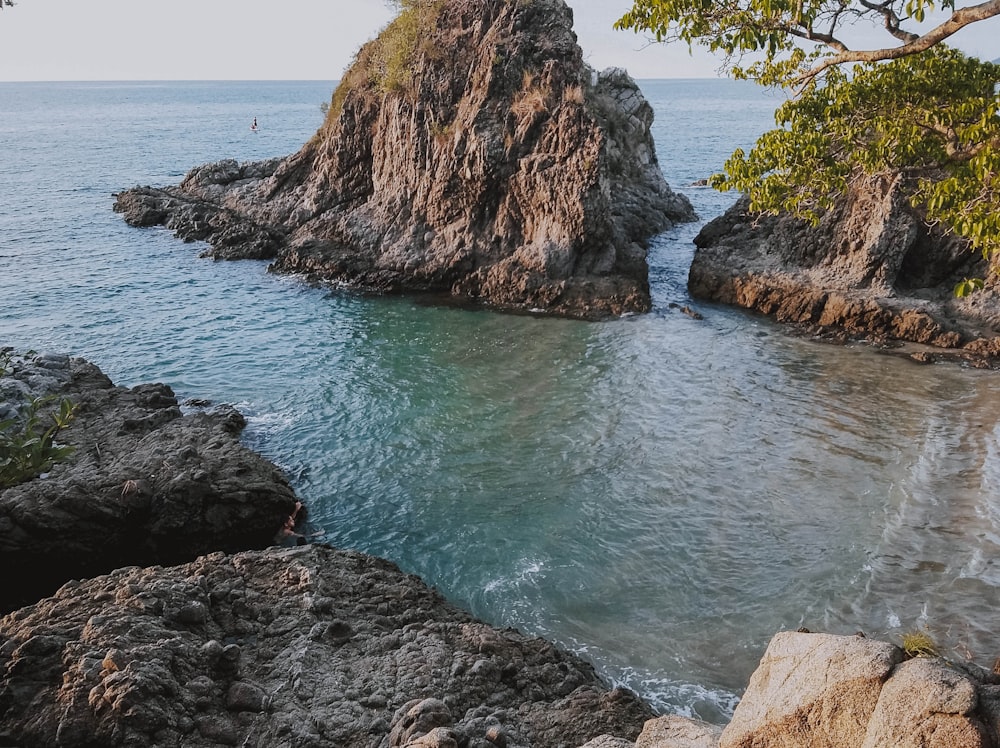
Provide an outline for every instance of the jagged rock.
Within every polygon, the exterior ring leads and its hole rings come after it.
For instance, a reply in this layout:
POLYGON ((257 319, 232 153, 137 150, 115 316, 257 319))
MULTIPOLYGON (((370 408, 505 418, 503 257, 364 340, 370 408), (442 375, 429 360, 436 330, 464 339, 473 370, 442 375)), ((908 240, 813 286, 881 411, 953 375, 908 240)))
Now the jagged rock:
POLYGON ((747 748, 764 745, 773 746, 860 746, 883 684, 896 664, 902 660, 902 651, 888 643, 860 637, 841 637, 824 634, 782 632, 773 637, 722 737, 722 748, 747 748))
POLYGON ((134 226, 165 225, 185 239, 209 241, 212 257, 275 257, 271 269, 377 292, 427 292, 494 306, 590 318, 650 309, 645 241, 673 223, 695 218, 689 202, 664 182, 650 133, 653 111, 627 73, 616 68, 597 74, 586 65, 572 29, 572 13, 562 0, 418 0, 375 40, 363 47, 334 94, 326 124, 296 155, 253 164, 225 161, 196 168, 176 188, 135 188, 119 195, 115 207, 134 226))
POLYGON ((540 639, 490 627, 444 601, 438 593, 386 561, 357 553, 315 545, 205 556, 183 566, 120 569, 108 575, 65 585, 53 596, 0 618, 0 744, 43 746, 206 746, 229 745, 288 746, 348 745, 357 748, 466 745, 476 748, 579 746, 598 735, 615 735, 633 741, 653 712, 631 692, 603 687, 590 665, 540 639), (196 605, 205 615, 177 616, 176 612, 196 605))
MULTIPOLYGON (((0 610, 8 610, 47 595, 67 580, 107 572, 120 566, 177 563, 214 550, 239 550, 269 546, 297 504, 289 485, 276 467, 240 444, 239 437, 246 421, 229 406, 183 415, 169 386, 150 383, 129 389, 115 386, 97 367, 81 359, 54 355, 18 355, 8 352, 10 359, 0 379, 0 406, 16 413, 30 397, 65 396, 78 408, 72 424, 58 435, 58 440, 74 449, 67 459, 55 463, 47 473, 0 491, 0 568, 23 572, 6 574, 0 588, 0 610)), ((183 607, 175 613, 182 620, 194 619, 205 612, 183 607)))
POLYGON ((962 358, 983 363, 1000 355, 1000 286, 982 258, 972 253, 965 242, 926 225, 903 194, 901 178, 883 176, 858 183, 814 226, 790 216, 761 216, 748 213, 745 197, 724 215, 708 223, 695 239, 697 248, 689 273, 689 289, 693 296, 752 309, 823 334, 887 343, 902 341, 933 347, 925 358, 962 358), (954 297, 954 285, 966 277, 988 278, 987 288, 965 300, 954 297))

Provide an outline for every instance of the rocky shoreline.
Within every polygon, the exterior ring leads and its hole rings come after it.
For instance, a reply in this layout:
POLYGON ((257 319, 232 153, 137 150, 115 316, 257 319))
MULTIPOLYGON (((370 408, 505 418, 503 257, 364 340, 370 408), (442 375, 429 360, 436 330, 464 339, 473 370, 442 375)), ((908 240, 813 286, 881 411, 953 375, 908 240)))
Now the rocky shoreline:
POLYGON ((707 223, 695 239, 696 251, 689 273, 688 288, 693 297, 755 310, 823 339, 836 341, 863 340, 925 363, 948 360, 979 367, 1000 368, 1000 278, 982 257, 970 251, 966 243, 929 225, 904 197, 901 179, 889 176, 859 182, 814 226, 790 216, 751 215, 743 198, 724 215, 707 223), (965 298, 957 298, 953 288, 965 278, 985 278, 985 288, 965 298))
POLYGON ((402 745, 438 728, 435 745, 580 745, 605 732, 635 738, 653 711, 632 693, 605 687, 588 664, 541 640, 490 627, 453 606, 417 578, 380 559, 318 545, 287 544, 293 521, 302 517, 295 495, 278 469, 238 443, 244 419, 230 407, 182 409, 166 384, 116 387, 94 364, 62 355, 13 353, 7 348, 0 390, 5 415, 14 416, 36 397, 69 398, 77 414, 58 438, 73 451, 43 474, 0 491, 0 554, 4 568, 23 572, 5 575, 0 602, 8 612, 0 621, 0 745, 37 746, 402 745))
POLYGON ((670 715, 658 716, 632 692, 603 683, 588 663, 541 639, 479 621, 388 561, 323 545, 282 545, 296 500, 278 470, 237 443, 241 419, 228 407, 182 414, 166 386, 115 387, 92 363, 57 355, 11 353, 0 387, 6 413, 35 393, 72 397, 81 407, 63 436, 75 451, 45 474, 0 491, 4 569, 49 569, 45 584, 2 586, 6 606, 36 598, 0 618, 0 746, 354 746, 376 748, 706 748, 943 746, 1000 747, 1000 675, 973 665, 906 653, 897 645, 856 637, 788 631, 774 636, 733 717, 725 728, 670 715), (149 466, 147 453, 157 458, 157 470, 137 493, 123 493, 133 466, 149 466), (117 546, 128 533, 132 541, 109 555, 108 538, 117 546), (23 515, 35 516, 33 536, 27 535, 23 515), (121 568, 85 571, 120 561, 121 568))

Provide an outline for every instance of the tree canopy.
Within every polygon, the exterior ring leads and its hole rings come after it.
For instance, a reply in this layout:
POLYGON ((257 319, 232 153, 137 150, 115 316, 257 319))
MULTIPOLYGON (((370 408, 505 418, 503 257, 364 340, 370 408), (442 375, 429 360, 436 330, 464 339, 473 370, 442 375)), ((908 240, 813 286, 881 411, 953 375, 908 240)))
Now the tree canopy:
MULTIPOLYGON (((748 154, 737 150, 711 182, 719 189, 736 189, 749 194, 752 210, 771 213, 787 211, 814 221, 857 178, 885 173, 903 174, 912 203, 932 221, 965 238, 988 258, 1000 254, 1000 66, 964 55, 944 44, 959 29, 1000 14, 1000 0, 959 7, 955 0, 763 0, 634 0, 633 8, 619 20, 616 27, 651 33, 657 41, 702 45, 722 56, 723 66, 734 76, 788 89, 792 95, 776 112, 777 129, 764 134, 748 154), (854 39, 872 40, 872 29, 881 30, 884 46, 856 45, 854 39)), ((977 283, 966 282, 957 291, 966 292, 977 283)))

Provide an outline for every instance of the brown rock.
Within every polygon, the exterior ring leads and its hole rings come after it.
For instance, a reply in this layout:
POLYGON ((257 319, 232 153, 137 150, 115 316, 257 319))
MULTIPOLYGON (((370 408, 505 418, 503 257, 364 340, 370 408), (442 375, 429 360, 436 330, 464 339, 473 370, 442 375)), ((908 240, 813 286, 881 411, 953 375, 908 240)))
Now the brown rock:
POLYGON ((658 166, 650 131, 653 111, 624 70, 594 72, 586 65, 572 29, 572 13, 562 0, 423 0, 414 3, 376 39, 363 47, 334 94, 326 124, 296 155, 257 164, 217 163, 192 170, 177 188, 137 188, 120 194, 114 207, 136 226, 164 223, 184 239, 209 241, 213 257, 275 257, 272 269, 377 292, 426 292, 494 306, 590 318, 650 309, 645 242, 673 223, 695 218, 689 202, 669 189, 658 166))
POLYGON ((635 748, 718 748, 722 732, 721 727, 674 715, 666 715, 647 722, 635 744, 635 748))
POLYGON ((205 556, 182 566, 123 569, 61 588, 54 596, 0 618, 0 745, 85 746, 181 745, 196 748, 224 745, 339 745, 368 748, 411 745, 449 747, 453 745, 531 747, 578 746, 601 734, 633 739, 653 712, 631 692, 607 689, 588 664, 542 640, 491 627, 444 601, 438 593, 386 561, 320 545, 205 556), (211 616, 183 623, 163 613, 196 601, 209 607, 211 616), (349 641, 314 636, 318 626, 352 630, 349 641))
POLYGON ((789 216, 762 216, 749 214, 745 198, 721 217, 709 222, 695 239, 697 249, 689 273, 689 290, 694 296, 753 309, 781 321, 816 329, 829 338, 832 331, 874 342, 901 341, 942 348, 951 358, 978 361, 997 359, 1000 348, 1000 281, 965 242, 927 225, 907 201, 903 178, 886 176, 858 181, 815 226, 789 216), (964 300, 954 297, 953 287, 965 277, 987 277, 986 289, 964 300))
POLYGON ((994 745, 977 711, 979 704, 976 685, 964 674, 939 659, 915 658, 897 666, 883 688, 878 703, 869 723, 862 748, 881 748, 886 745, 895 748, 985 748, 994 745))
POLYGON ((869 639, 810 633, 781 632, 772 639, 729 724, 721 735, 720 748, 799 748, 848 748, 862 745, 870 719, 876 708, 883 684, 896 664, 902 660, 902 651, 890 644, 869 639))

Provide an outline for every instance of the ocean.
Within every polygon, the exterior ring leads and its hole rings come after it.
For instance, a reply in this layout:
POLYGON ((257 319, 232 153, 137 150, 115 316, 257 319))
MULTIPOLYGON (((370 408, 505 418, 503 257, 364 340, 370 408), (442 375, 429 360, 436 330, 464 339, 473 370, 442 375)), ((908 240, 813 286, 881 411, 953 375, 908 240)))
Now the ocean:
POLYGON ((588 658, 608 682, 632 687, 661 711, 725 722, 774 632, 800 628, 897 640, 903 632, 926 629, 950 655, 990 665, 1000 649, 992 628, 1000 599, 1000 380, 996 374, 949 365, 924 366, 859 345, 835 346, 801 338, 758 316, 689 299, 685 284, 696 231, 735 199, 696 184, 771 125, 777 99, 749 84, 723 80, 661 80, 640 82, 657 115, 654 130, 661 165, 670 184, 690 197, 701 219, 658 236, 649 248, 654 309, 649 314, 596 323, 436 307, 408 297, 370 297, 268 274, 266 262, 213 262, 163 229, 131 229, 112 209, 114 193, 137 184, 175 185, 192 166, 227 158, 253 160, 295 152, 320 126, 333 82, 0 83, 0 344, 90 358, 120 385, 166 381, 180 397, 235 404, 249 419, 245 440, 286 470, 321 541, 390 558, 484 620, 548 638, 588 658), (705 319, 689 318, 675 306, 692 305, 705 319))

